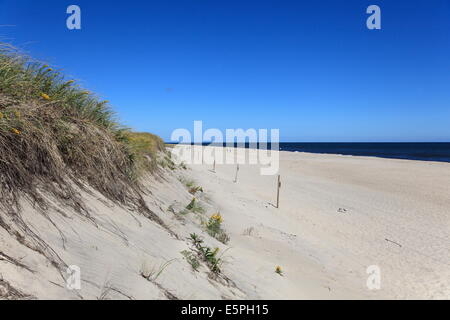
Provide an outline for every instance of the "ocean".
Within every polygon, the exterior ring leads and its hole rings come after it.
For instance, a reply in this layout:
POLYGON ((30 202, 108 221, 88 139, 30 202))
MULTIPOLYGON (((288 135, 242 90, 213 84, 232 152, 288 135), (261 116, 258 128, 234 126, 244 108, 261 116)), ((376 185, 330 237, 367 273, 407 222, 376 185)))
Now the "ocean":
POLYGON ((280 143, 280 151, 303 152, 329 154, 336 154, 358 156, 365 156, 400 159, 431 161, 450 162, 450 143, 280 143))
MULTIPOLYGON (((290 142, 288 143, 280 143, 279 147, 281 151, 299 152, 303 152, 325 154, 336 154, 358 156, 365 156, 387 158, 415 160, 429 161, 450 162, 450 142, 436 143, 306 143, 290 142)), ((204 143, 204 145, 218 145, 213 143, 213 144, 204 143)), ((246 143, 246 148, 250 147, 246 143)))

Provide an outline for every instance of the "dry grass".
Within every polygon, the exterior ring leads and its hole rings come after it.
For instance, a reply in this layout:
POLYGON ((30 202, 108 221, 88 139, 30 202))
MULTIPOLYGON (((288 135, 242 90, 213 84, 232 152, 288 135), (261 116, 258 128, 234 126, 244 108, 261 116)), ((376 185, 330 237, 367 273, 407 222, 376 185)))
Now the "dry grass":
POLYGON ((134 133, 120 126, 116 121, 107 101, 100 101, 94 95, 79 87, 71 80, 67 80, 58 72, 19 54, 11 48, 4 45, 0 47, 0 203, 3 209, 18 208, 20 196, 25 195, 35 203, 44 207, 45 201, 40 193, 40 189, 50 192, 55 198, 78 210, 84 209, 71 182, 75 182, 81 188, 87 184, 102 193, 105 197, 121 204, 131 205, 142 210, 143 202, 140 193, 139 177, 143 170, 155 169, 156 153, 164 150, 164 143, 160 138, 148 133, 134 133))
POLYGON ((33 297, 22 292, 13 287, 6 281, 0 276, 0 300, 29 300, 33 299, 33 297))
MULTIPOLYGON (((42 63, 34 61, 6 44, 0 44, 0 225, 23 243, 37 243, 33 233, 23 224, 19 225, 22 199, 28 200, 44 214, 51 203, 49 197, 66 207, 70 207, 89 217, 89 212, 79 194, 80 190, 88 191, 87 185, 96 190, 111 201, 138 211, 164 226, 163 222, 147 207, 142 197, 143 188, 139 181, 144 171, 155 170, 156 154, 164 151, 164 144, 159 137, 145 133, 134 133, 119 124, 107 102, 99 99, 93 94, 77 85, 75 81, 66 78, 59 72, 42 63), (33 241, 23 239, 28 235, 33 241)), ((45 244, 35 246, 44 248, 45 244)))

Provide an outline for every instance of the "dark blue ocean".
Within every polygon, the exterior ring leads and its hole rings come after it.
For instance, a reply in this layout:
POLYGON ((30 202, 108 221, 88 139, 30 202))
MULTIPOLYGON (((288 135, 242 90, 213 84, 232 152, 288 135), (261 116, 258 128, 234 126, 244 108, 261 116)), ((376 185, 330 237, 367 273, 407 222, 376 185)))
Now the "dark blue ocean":
MULTIPOLYGON (((281 151, 299 152, 303 152, 325 154, 336 154, 358 156, 366 156, 386 158, 403 159, 429 161, 450 162, 450 142, 440 143, 299 143, 293 142, 291 143, 280 143, 279 147, 281 151)), ((210 145, 206 143, 204 145, 210 145)))
POLYGON ((358 156, 368 156, 386 158, 403 159, 429 161, 450 162, 450 143, 280 143, 280 150, 283 151, 318 153, 327 154, 336 154, 358 156))

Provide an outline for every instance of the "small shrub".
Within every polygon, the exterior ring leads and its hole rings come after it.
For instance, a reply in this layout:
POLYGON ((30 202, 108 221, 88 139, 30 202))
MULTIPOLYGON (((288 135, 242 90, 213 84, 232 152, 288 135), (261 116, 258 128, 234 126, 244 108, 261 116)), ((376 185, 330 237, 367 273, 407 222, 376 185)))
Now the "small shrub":
POLYGON ((225 244, 229 242, 230 238, 222 228, 221 224, 222 226, 223 219, 220 213, 215 213, 217 214, 212 215, 209 220, 206 224, 206 229, 208 234, 213 237, 217 239, 219 241, 225 244))

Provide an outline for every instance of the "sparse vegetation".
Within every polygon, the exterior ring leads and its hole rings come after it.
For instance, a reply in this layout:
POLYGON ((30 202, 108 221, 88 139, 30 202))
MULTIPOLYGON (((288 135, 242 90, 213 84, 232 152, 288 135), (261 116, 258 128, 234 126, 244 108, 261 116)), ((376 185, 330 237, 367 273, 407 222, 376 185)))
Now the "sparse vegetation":
POLYGON ((137 164, 141 166, 141 167, 137 169, 154 171, 156 169, 157 165, 158 152, 162 152, 165 151, 165 146, 163 140, 159 137, 153 134, 149 133, 126 132, 125 135, 128 140, 132 153, 136 159, 137 164))
POLYGON ((1 275, 0 276, 0 300, 28 300, 35 299, 30 295, 28 295, 15 288, 9 283, 5 280, 3 279, 1 275))
POLYGON ((206 224, 206 228, 209 235, 215 238, 219 241, 225 244, 229 242, 230 238, 222 228, 223 219, 220 213, 215 213, 217 214, 212 215, 209 220, 206 224))
POLYGON ((194 180, 190 179, 187 179, 182 177, 179 179, 181 183, 182 183, 189 189, 190 189, 196 186, 194 185, 196 184, 194 180))
POLYGON ((243 232, 243 235, 246 236, 254 236, 252 235, 256 232, 255 231, 254 227, 248 227, 250 228, 246 228, 243 232))
POLYGON ((195 251, 198 257, 207 264, 208 268, 215 274, 221 274, 221 268, 223 261, 221 257, 217 257, 220 249, 218 248, 213 249, 207 246, 203 246, 204 240, 195 234, 190 234, 190 240, 192 243, 195 251))
POLYGON ((193 187, 189 189, 189 193, 193 195, 194 195, 199 192, 203 193, 204 192, 202 187, 198 186, 194 187, 193 187))
POLYGON ((193 195, 194 195, 199 192, 203 193, 204 191, 202 187, 197 185, 195 181, 191 179, 187 179, 182 177, 181 179, 180 177, 180 182, 184 184, 188 190, 189 193, 193 195))
POLYGON ((168 168, 173 171, 177 169, 177 167, 176 165, 170 157, 171 156, 166 154, 163 159, 160 160, 159 165, 164 168, 168 168))
POLYGON ((283 271, 281 267, 279 266, 278 265, 275 269, 275 273, 279 274, 277 275, 283 276, 283 271))
POLYGON ((197 272, 201 264, 197 256, 194 252, 187 250, 185 250, 181 252, 181 253, 189 264, 190 264, 193 270, 197 272))
POLYGON ((158 278, 162 273, 170 264, 176 260, 177 259, 173 259, 165 262, 158 267, 154 266, 153 267, 149 267, 144 263, 141 268, 140 273, 142 277, 152 282, 157 280, 158 278))
POLYGON ((187 170, 187 166, 185 162, 181 162, 179 166, 181 169, 186 170, 187 170))
POLYGON ((205 210, 201 205, 198 200, 194 197, 191 201, 186 207, 186 210, 190 211, 190 212, 202 214, 206 211, 205 210))

